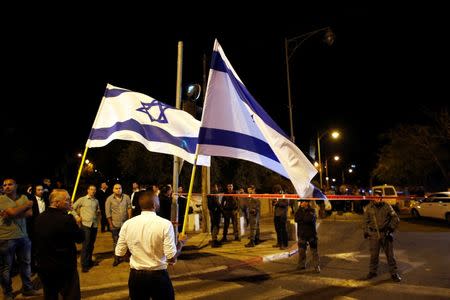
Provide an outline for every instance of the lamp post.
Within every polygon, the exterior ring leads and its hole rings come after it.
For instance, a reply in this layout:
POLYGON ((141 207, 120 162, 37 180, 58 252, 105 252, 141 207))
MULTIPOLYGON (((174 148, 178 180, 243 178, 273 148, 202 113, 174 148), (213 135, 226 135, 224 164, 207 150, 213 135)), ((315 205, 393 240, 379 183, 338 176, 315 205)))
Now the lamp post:
POLYGON ((334 34, 330 27, 324 27, 319 29, 309 32, 303 34, 289 39, 285 37, 285 56, 287 77, 288 99, 289 114, 290 126, 290 137, 292 142, 295 143, 295 139, 293 125, 292 97, 291 92, 290 74, 289 61, 292 57, 296 50, 308 39, 316 34, 321 32, 325 32, 324 38, 324 42, 331 46, 334 42, 334 34))
MULTIPOLYGON (((328 161, 330 157, 325 160, 326 178, 329 178, 328 171, 328 161)), ((333 158, 335 161, 339 161, 340 159, 341 158, 337 155, 333 156, 333 158)), ((327 179, 327 190, 329 187, 329 182, 327 179)))
MULTIPOLYGON (((321 158, 321 154, 320 141, 325 135, 326 134, 330 132, 329 129, 321 134, 318 131, 317 136, 317 144, 318 150, 319 168, 320 187, 322 190, 323 188, 323 182, 322 177, 323 170, 321 158)), ((338 131, 333 131, 331 132, 331 136, 334 140, 335 139, 339 138, 340 134, 338 131)))

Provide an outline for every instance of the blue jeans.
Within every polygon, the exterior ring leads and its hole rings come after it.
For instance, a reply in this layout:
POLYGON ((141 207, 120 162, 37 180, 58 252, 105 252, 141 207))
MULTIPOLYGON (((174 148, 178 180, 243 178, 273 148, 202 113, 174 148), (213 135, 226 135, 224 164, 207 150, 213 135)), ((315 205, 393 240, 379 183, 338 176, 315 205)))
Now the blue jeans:
POLYGON ((11 270, 15 256, 19 264, 21 278, 24 290, 33 290, 31 279, 31 269, 30 265, 31 259, 31 243, 27 236, 23 238, 4 240, 0 240, 0 267, 1 285, 3 289, 3 293, 7 295, 12 293, 12 289, 11 270))

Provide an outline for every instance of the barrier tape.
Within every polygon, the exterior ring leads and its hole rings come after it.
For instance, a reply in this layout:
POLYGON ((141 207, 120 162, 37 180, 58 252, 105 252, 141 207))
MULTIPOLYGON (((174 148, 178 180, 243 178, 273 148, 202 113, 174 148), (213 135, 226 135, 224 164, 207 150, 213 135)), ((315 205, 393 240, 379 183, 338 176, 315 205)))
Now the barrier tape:
MULTIPOLYGON (((296 194, 231 194, 220 193, 216 194, 207 194, 207 196, 228 196, 240 198, 282 198, 286 199, 307 200, 324 200, 324 198, 305 197, 303 198, 296 194)), ((325 195, 328 200, 343 200, 347 201, 368 200, 372 200, 380 198, 377 196, 352 195, 351 195, 325 195)), ((414 200, 417 198, 421 199, 422 197, 412 195, 410 196, 396 196, 398 197, 388 196, 382 197, 383 199, 410 200, 414 200)), ((192 193, 192 196, 202 196, 202 193, 192 193)), ((175 195, 183 195, 187 196, 187 193, 180 193, 182 194, 175 193, 175 195)))

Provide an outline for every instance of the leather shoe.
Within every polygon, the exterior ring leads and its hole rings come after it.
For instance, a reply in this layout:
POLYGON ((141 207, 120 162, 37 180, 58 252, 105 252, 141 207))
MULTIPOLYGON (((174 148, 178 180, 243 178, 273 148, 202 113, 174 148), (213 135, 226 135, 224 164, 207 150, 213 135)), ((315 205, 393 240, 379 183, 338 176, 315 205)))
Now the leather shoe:
POLYGON ((276 244, 271 247, 275 248, 279 248, 280 246, 280 244, 276 244))
POLYGON ((297 270, 305 270, 306 268, 306 266, 301 264, 300 263, 297 267, 297 270))
POLYGON ((82 268, 82 273, 86 273, 89 272, 89 268, 85 267, 82 268))
POLYGON ((403 279, 398 275, 400 274, 396 273, 391 275, 391 279, 395 282, 399 282, 403 279))
POLYGON ((117 258, 115 258, 113 264, 112 265, 113 267, 117 266, 120 262, 121 261, 117 258))
POLYGON ((255 244, 253 240, 251 240, 244 246, 247 247, 255 247, 255 244))
POLYGON ((377 273, 370 272, 366 277, 367 280, 371 279, 377 276, 377 273))

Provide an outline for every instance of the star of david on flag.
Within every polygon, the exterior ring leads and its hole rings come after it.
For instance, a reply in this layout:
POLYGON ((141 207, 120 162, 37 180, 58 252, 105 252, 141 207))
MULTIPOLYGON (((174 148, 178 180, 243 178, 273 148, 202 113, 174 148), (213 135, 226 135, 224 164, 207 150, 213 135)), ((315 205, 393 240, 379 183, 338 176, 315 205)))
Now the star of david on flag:
MULTIPOLYGON (((150 151, 177 156, 193 164, 194 162, 200 124, 193 116, 186 112, 173 107, 144 94, 135 92, 108 84, 86 145, 90 148, 105 146, 114 140, 122 140, 135 141, 141 143, 150 151)), ((197 165, 210 166, 210 156, 198 155, 197 165)))

